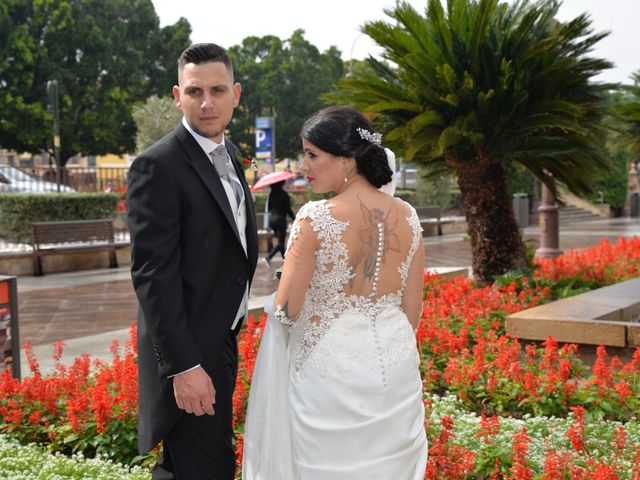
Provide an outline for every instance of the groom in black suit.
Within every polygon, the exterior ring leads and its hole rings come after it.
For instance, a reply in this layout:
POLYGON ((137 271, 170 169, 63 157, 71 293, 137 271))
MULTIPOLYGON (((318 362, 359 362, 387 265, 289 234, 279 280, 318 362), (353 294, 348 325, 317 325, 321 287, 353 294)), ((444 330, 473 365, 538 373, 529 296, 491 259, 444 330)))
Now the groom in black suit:
POLYGON ((241 154, 223 135, 240 98, 241 86, 234 82, 231 62, 224 49, 214 44, 195 44, 184 51, 179 59, 178 86, 173 87, 174 101, 184 114, 183 121, 173 131, 135 159, 128 174, 128 219, 132 245, 132 279, 140 305, 138 324, 139 406, 139 451, 145 453, 163 441, 163 455, 154 469, 153 478, 187 480, 215 479, 232 480, 236 476, 232 424, 232 399, 238 363, 236 335, 247 312, 248 290, 257 264, 257 238, 254 208, 241 165, 236 160, 241 154))

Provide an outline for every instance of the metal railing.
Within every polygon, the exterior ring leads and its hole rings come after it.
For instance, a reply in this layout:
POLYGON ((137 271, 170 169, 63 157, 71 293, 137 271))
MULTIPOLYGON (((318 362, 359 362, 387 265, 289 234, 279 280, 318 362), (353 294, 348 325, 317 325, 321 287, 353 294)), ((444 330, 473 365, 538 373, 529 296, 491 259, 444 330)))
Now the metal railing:
MULTIPOLYGON (((68 166, 60 170, 60 177, 61 185, 68 188, 62 188, 61 191, 68 191, 72 190, 78 192, 124 192, 126 188, 126 178, 128 171, 128 167, 92 167, 68 166)), ((8 193, 15 192, 19 193, 32 191, 37 192, 57 192, 57 182, 56 168, 47 166, 19 167, 7 165, 0 165, 0 193, 4 192, 8 193)))
MULTIPOLYGON (((72 192, 126 192, 126 176, 128 172, 128 167, 91 167, 69 166, 61 170, 61 191, 72 192)), ((0 164, 0 193, 27 193, 58 192, 55 169, 47 166, 21 167, 21 168, 5 164, 0 164)), ((0 237, 0 254, 11 254, 32 253, 32 246, 28 243, 11 243, 0 237)), ((120 229, 116 223, 116 242, 121 243, 129 241, 129 234, 125 227, 120 229)))

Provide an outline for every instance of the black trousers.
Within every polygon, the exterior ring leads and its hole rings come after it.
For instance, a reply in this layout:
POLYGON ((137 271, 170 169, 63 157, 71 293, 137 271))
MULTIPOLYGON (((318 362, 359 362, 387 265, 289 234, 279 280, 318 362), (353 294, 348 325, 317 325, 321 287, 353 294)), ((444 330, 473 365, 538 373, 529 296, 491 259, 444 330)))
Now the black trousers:
POLYGON ((232 399, 238 367, 237 343, 236 338, 237 331, 230 331, 216 365, 211 369, 205 367, 213 382, 216 392, 215 415, 196 416, 192 414, 184 413, 181 418, 163 441, 163 453, 152 473, 152 480, 234 480, 236 465, 232 423, 232 399))
POLYGON ((268 255, 269 260, 275 256, 278 251, 284 259, 285 251, 285 245, 287 230, 287 224, 286 217, 270 215, 269 222, 269 227, 273 230, 276 237, 278 243, 272 248, 268 255))

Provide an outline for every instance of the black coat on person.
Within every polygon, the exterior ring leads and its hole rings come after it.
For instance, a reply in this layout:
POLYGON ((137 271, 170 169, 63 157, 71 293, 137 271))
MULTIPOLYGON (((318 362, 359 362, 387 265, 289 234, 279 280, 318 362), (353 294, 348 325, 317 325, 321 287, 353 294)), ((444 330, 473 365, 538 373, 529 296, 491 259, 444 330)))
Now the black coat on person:
POLYGON ((247 253, 244 251, 224 188, 214 166, 190 133, 182 124, 135 159, 128 175, 128 220, 132 246, 132 279, 140 305, 138 325, 139 409, 139 451, 145 454, 162 440, 185 412, 177 408, 171 376, 201 364, 208 373, 212 371, 235 317, 247 286, 252 280, 256 268, 258 244, 254 207, 242 168, 235 159, 239 157, 238 149, 227 140, 225 144, 244 190, 247 223, 246 228, 247 253))

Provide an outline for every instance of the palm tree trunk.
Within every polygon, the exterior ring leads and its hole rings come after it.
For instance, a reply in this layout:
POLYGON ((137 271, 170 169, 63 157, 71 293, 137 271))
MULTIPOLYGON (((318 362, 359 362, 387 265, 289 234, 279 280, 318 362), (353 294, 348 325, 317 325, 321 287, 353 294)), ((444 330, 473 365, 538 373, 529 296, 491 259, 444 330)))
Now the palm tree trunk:
POLYGON ((474 276, 479 283, 484 285, 493 283, 494 277, 516 268, 527 269, 527 263, 524 245, 513 213, 512 202, 507 190, 506 175, 500 162, 492 161, 480 156, 471 162, 453 161, 458 177, 458 182, 461 193, 461 202, 465 215, 471 240, 474 276))

